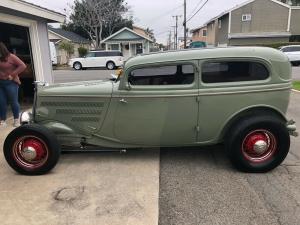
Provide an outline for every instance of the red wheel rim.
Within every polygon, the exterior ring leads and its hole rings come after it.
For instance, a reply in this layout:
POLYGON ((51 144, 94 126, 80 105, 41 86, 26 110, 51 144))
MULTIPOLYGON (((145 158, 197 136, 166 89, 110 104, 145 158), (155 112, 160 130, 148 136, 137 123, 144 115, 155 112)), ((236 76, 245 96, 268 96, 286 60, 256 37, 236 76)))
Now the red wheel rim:
POLYGON ((273 157, 276 151, 277 147, 277 141, 274 135, 270 132, 266 130, 255 130, 251 132, 244 138, 242 145, 242 152, 245 158, 249 161, 253 163, 261 163, 266 161, 273 157))
POLYGON ((44 165, 48 158, 49 154, 49 152, 47 146, 44 141, 39 138, 35 136, 25 136, 16 140, 13 146, 13 152, 12 150, 14 160, 18 165, 27 170, 33 170, 39 168, 44 165))

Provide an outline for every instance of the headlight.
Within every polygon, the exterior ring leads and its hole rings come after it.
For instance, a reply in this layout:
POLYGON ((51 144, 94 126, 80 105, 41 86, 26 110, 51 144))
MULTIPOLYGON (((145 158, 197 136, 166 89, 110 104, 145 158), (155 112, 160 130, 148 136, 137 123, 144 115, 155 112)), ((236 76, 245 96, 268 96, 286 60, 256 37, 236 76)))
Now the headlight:
POLYGON ((29 112, 22 112, 20 118, 20 123, 21 125, 30 123, 32 120, 32 114, 29 112))

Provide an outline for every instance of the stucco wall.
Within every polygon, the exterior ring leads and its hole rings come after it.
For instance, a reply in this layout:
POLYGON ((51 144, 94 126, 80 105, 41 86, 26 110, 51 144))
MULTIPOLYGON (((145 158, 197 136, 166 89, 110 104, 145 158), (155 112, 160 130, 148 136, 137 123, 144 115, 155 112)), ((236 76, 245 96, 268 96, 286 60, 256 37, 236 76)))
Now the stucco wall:
POLYGON ((48 32, 47 23, 44 21, 38 21, 38 25, 39 41, 40 47, 42 54, 42 63, 43 67, 44 75, 43 74, 45 80, 44 81, 51 83, 53 82, 53 76, 52 71, 53 73, 52 67, 52 63, 50 53, 49 41, 48 36, 48 32))
POLYGON ((197 41, 201 41, 206 42, 207 40, 207 36, 203 36, 203 30, 207 30, 207 28, 205 27, 194 31, 192 35, 192 40, 193 42, 197 41))
POLYGON ((282 32, 286 32, 288 24, 289 10, 287 7, 283 6, 269 0, 257 0, 255 1, 233 11, 232 10, 231 27, 231 33, 239 33, 262 32, 275 32, 277 31, 282 32), (252 14, 252 21, 242 22, 242 14, 252 14))
POLYGON ((218 24, 218 34, 216 38, 216 44, 219 45, 228 44, 228 33, 229 19, 229 15, 227 15, 229 14, 225 15, 218 20, 221 20, 221 27, 220 29, 218 24))
POLYGON ((293 35, 300 35, 300 9, 293 9, 291 12, 291 20, 290 31, 292 34, 293 35))
POLYGON ((215 39, 216 41, 217 29, 216 31, 217 25, 218 24, 214 21, 210 23, 207 26, 207 44, 209 45, 213 45, 215 46, 216 44, 215 39))
POLYGON ((285 38, 248 38, 234 39, 230 39, 229 41, 229 45, 233 46, 246 45, 251 45, 262 44, 268 44, 282 42, 288 42, 289 40, 289 38, 287 37, 285 38))

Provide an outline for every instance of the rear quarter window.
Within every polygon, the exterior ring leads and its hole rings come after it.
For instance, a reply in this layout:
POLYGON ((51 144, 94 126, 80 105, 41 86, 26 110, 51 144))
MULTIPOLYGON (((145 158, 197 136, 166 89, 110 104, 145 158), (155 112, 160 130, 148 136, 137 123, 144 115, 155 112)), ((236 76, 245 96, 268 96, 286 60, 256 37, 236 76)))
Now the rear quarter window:
POLYGON ((216 62, 205 62, 202 66, 202 81, 205 83, 218 83, 237 82, 248 81, 263 80, 267 79, 270 75, 269 71, 265 65, 261 63, 257 62, 241 61, 220 61, 216 62))

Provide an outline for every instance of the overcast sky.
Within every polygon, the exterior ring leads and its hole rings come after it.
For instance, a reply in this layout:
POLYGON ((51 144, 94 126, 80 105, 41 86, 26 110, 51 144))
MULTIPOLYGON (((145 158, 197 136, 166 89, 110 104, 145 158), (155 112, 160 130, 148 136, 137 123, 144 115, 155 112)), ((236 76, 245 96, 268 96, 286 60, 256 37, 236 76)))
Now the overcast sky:
MULTIPOLYGON (((175 24, 175 19, 171 17, 174 15, 183 15, 183 0, 127 0, 128 5, 130 6, 132 15, 133 15, 135 24, 144 27, 148 27, 154 30, 156 38, 159 42, 167 43, 166 42, 169 32, 175 24)), ((188 28, 192 29, 203 24, 208 20, 226 10, 246 1, 247 0, 208 0, 207 4, 187 24, 188 28)), ((27 1, 60 12, 64 13, 65 9, 67 13, 70 13, 70 5, 72 5, 73 0, 26 0, 27 1)), ((187 0, 187 18, 194 14, 203 4, 207 0, 187 0)), ((183 36, 183 30, 182 25, 183 17, 181 17, 179 21, 179 36, 183 36)))

